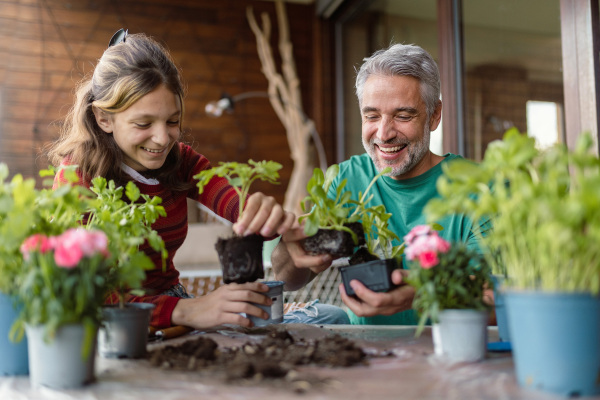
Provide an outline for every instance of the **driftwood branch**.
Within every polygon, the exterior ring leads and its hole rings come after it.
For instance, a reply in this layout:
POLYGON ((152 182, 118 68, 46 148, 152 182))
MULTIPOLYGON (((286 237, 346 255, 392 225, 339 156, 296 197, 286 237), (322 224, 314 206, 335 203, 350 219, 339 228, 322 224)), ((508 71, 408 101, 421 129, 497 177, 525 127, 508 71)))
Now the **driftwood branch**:
POLYGON ((251 7, 247 7, 247 18, 250 26, 256 37, 258 55, 262 66, 262 71, 268 82, 268 93, 272 107, 285 128, 291 157, 294 163, 292 174, 285 194, 284 209, 300 213, 300 203, 306 194, 306 185, 312 173, 313 166, 311 159, 311 136, 318 145, 319 157, 322 167, 326 165, 322 146, 315 129, 313 121, 306 117, 302 107, 300 84, 293 56, 293 48, 289 38, 289 26, 284 4, 281 0, 275 0, 279 31, 279 49, 282 61, 281 69, 284 75, 279 73, 275 65, 273 54, 270 44, 271 24, 267 13, 261 13, 262 28, 258 24, 251 7))

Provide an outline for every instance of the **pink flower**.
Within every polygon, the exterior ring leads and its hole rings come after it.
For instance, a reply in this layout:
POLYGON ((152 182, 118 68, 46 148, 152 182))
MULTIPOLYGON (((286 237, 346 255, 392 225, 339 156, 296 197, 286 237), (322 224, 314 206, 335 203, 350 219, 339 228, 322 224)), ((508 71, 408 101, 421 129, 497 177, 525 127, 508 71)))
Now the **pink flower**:
POLYGON ((403 238, 407 246, 411 245, 413 241, 416 237, 422 236, 426 236, 433 232, 430 226, 428 225, 418 225, 414 227, 413 227, 410 232, 406 235, 403 238))
POLYGON ((98 231, 90 231, 81 228, 77 229, 69 229, 57 238, 57 242, 54 256, 56 264, 60 267, 69 268, 75 267, 85 257, 92 257, 97 254, 108 255, 107 248, 108 240, 104 232, 98 231))
POLYGON ((59 241, 55 250, 54 257, 57 266, 65 268, 73 268, 77 266, 83 257, 84 255, 82 251, 76 244, 72 243, 67 243, 59 241))
POLYGON ((451 246, 450 242, 447 241, 440 237, 436 234, 434 238, 432 239, 435 243, 434 245, 438 252, 443 253, 445 253, 449 251, 451 246))
POLYGON ((419 261, 421 267, 425 269, 429 269, 435 266, 439 263, 438 254, 434 251, 425 251, 421 253, 420 253, 418 257, 419 261))
POLYGON ((450 243, 439 236, 437 232, 432 230, 428 225, 420 225, 413 228, 404 238, 407 245, 405 252, 407 259, 412 261, 413 260, 418 259, 423 268, 430 268, 439 263, 438 254, 447 252, 450 248, 450 243))
POLYGON ((43 254, 51 250, 53 246, 53 241, 45 235, 41 234, 35 234, 25 239, 20 248, 21 253, 22 253, 25 260, 29 260, 30 253, 34 251, 38 251, 43 254))
POLYGON ((430 251, 438 251, 438 245, 437 247, 439 236, 438 238, 437 233, 434 232, 429 235, 416 236, 408 247, 405 252, 409 260, 412 260, 418 257, 420 253, 430 251))

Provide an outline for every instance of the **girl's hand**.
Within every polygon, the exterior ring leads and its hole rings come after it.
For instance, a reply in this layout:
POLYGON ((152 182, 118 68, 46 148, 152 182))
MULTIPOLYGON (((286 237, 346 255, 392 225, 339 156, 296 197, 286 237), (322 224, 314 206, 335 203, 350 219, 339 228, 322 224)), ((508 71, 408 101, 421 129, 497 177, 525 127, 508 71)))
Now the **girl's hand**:
POLYGON ((235 233, 241 236, 245 236, 256 233, 268 238, 285 233, 290 229, 296 219, 295 214, 285 211, 282 206, 277 203, 274 197, 264 195, 263 193, 258 192, 249 196, 241 218, 232 226, 235 233))
POLYGON ((173 325, 183 325, 198 329, 208 328, 225 324, 232 324, 252 328, 253 324, 248 318, 242 317, 241 313, 265 319, 269 317, 268 313, 251 303, 261 304, 266 306, 271 305, 272 300, 263 294, 269 291, 268 285, 257 282, 252 282, 241 284, 233 283, 221 286, 212 292, 197 298, 179 300, 172 314, 171 321, 173 325))

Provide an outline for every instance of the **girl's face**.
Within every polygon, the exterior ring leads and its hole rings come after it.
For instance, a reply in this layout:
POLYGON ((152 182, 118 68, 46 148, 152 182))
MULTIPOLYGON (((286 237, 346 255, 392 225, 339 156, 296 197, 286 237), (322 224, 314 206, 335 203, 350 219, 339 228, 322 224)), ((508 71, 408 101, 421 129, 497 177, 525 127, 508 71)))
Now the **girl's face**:
POLYGON ((112 134, 118 146, 123 152, 125 164, 137 171, 154 170, 162 167, 168 154, 180 136, 181 105, 178 96, 172 92, 164 85, 161 85, 141 98, 126 110, 115 114, 108 114, 94 107, 94 112, 99 126, 108 134, 112 134))

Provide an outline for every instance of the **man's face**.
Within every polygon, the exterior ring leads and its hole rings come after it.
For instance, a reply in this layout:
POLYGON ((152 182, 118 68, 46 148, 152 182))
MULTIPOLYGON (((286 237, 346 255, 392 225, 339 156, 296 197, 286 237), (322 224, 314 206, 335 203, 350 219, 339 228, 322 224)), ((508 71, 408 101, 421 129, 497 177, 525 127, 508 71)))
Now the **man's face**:
POLYGON ((420 175, 424 171, 423 158, 429 152, 430 136, 430 129, 436 129, 440 119, 441 105, 431 117, 427 119, 426 106, 421 95, 420 82, 415 78, 407 76, 390 76, 372 75, 366 81, 364 87, 361 112, 362 120, 362 139, 364 148, 371 158, 379 172, 388 166, 392 168, 390 176, 396 179, 405 179, 420 175))

